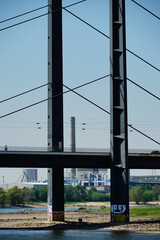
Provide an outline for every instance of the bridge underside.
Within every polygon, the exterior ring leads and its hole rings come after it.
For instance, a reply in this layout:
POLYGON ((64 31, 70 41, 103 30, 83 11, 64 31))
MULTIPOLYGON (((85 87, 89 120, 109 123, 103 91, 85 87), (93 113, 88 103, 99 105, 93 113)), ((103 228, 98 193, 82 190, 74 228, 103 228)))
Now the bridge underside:
MULTIPOLYGON (((0 167, 5 167, 21 168, 25 167, 44 168, 55 168, 53 167, 70 168, 111 168, 111 157, 109 153, 83 153, 57 152, 15 152, 6 151, 0 153, 0 167)), ((146 154, 128 154, 128 165, 129 169, 160 169, 160 155, 146 154)))

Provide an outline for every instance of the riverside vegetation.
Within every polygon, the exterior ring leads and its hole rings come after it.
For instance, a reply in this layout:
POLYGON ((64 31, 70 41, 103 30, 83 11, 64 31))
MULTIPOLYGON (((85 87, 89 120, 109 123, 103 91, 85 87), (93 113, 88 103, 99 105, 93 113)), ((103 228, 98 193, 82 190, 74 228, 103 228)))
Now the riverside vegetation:
MULTIPOLYGON (((28 204, 31 202, 37 203, 38 202, 47 202, 47 187, 45 186, 40 189, 29 188, 23 187, 25 188, 21 189, 16 186, 5 191, 3 188, 0 188, 0 206, 10 205, 13 206, 28 204)), ((82 186, 78 185, 74 187, 72 186, 65 186, 64 191, 64 196, 65 202, 83 202, 87 201, 94 202, 105 202, 110 201, 110 194, 108 193, 101 193, 97 191, 95 187, 91 187, 88 191, 85 186, 82 186)), ((129 194, 130 200, 135 202, 138 204, 141 202, 146 203, 152 201, 160 201, 160 185, 154 185, 153 187, 150 185, 139 185, 133 188, 130 188, 129 194)))
MULTIPOLYGON (((92 187, 87 191, 85 187, 81 186, 72 187, 68 185, 65 189, 65 206, 73 206, 79 209, 75 210, 65 210, 65 222, 48 221, 46 210, 33 210, 28 208, 11 213, 4 213, 0 214, 0 229, 66 229, 85 228, 122 231, 157 231, 159 234, 160 226, 160 207, 158 202, 152 202, 147 205, 139 204, 142 201, 155 200, 159 199, 159 186, 139 186, 130 189, 130 199, 136 199, 137 204, 135 208, 130 208, 130 223, 114 223, 110 222, 110 195, 108 194, 98 193, 96 189, 92 187), (98 209, 93 209, 92 207, 96 207, 98 209), (151 197, 146 198, 146 195, 151 197), (150 194, 145 194, 149 192, 150 194)), ((20 189, 15 186, 15 187, 4 192, 4 189, 0 189, 0 199, 3 199, 3 204, 11 204, 19 205, 21 200, 21 204, 32 204, 36 207, 47 207, 47 187, 44 187, 38 190, 32 189, 20 189), (45 200, 43 204, 38 204, 42 199, 45 200)), ((135 204, 130 203, 132 207, 135 204)))
MULTIPOLYGON (((57 229, 95 229, 121 231, 143 231, 148 232, 155 231, 159 233, 160 227, 160 207, 155 206, 155 202, 152 203, 152 207, 142 207, 142 206, 130 209, 130 223, 114 223, 110 222, 110 213, 109 202, 82 202, 80 203, 74 203, 74 207, 75 206, 79 208, 76 210, 65 210, 65 222, 47 221, 47 215, 46 210, 33 210, 28 208, 24 210, 20 210, 13 213, 6 213, 0 214, 0 229, 52 229, 52 230, 57 229), (93 209, 89 207, 100 207, 97 209, 93 209)), ((45 207, 47 204, 45 202, 45 207)), ((37 206, 40 204, 36 204, 37 206)))

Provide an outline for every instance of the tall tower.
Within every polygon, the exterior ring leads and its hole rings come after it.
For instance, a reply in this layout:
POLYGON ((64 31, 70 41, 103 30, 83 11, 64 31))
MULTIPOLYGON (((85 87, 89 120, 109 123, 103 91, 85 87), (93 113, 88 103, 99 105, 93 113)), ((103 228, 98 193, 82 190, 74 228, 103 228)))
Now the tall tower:
POLYGON ((129 200, 128 177, 128 149, 127 114, 127 91, 126 68, 126 50, 125 27, 125 0, 110 0, 110 26, 111 30, 110 37, 110 50, 111 48, 110 61, 111 74, 110 81, 110 90, 111 94, 110 101, 110 114, 110 132, 111 154, 112 165, 111 166, 111 222, 124 222, 129 221, 129 200))
MULTIPOLYGON (((70 150, 71 152, 75 152, 76 150, 76 143, 75 128, 75 117, 71 117, 70 122, 70 150)), ((71 168, 70 175, 71 175, 71 179, 76 179, 76 168, 71 168)))
MULTIPOLYGON (((63 151, 63 78, 62 41, 62 0, 48 0, 48 62, 48 116, 48 151, 61 152, 63 151)), ((58 221, 64 221, 64 171, 63 167, 56 167, 54 168, 49 168, 48 171, 48 215, 49 220, 58 221)))

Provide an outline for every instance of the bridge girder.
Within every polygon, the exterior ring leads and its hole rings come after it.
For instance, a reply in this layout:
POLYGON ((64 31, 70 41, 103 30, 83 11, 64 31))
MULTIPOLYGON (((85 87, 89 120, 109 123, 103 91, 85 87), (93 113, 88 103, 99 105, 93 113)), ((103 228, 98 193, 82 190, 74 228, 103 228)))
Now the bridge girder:
MULTIPOLYGON (((28 152, 30 151, 24 152, 16 152, 4 151, 0 153, 0 167, 5 167, 21 168, 25 167, 46 168, 55 168, 53 167, 70 168, 111 168, 111 158, 110 153, 81 153, 75 152, 77 153, 63 152, 28 152)), ((128 154, 128 165, 129 169, 160 169, 160 155, 148 154, 128 154)))

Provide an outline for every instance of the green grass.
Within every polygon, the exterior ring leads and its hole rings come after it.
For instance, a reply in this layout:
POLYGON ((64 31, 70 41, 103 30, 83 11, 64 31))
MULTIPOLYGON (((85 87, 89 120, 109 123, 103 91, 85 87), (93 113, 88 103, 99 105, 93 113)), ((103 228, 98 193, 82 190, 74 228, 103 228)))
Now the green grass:
POLYGON ((87 203, 87 201, 83 201, 81 202, 65 202, 66 205, 72 205, 79 204, 80 205, 82 203, 87 203))
MULTIPOLYGON (((30 205, 40 204, 45 203, 47 204, 47 202, 43 201, 36 201, 38 202, 34 201, 30 201, 29 204, 30 205)), ((24 205, 28 205, 27 201, 24 201, 24 205)))
POLYGON ((160 218, 160 207, 158 206, 156 207, 141 207, 131 208, 130 211, 130 217, 137 218, 160 218))
MULTIPOLYGON (((130 211, 130 216, 131 218, 140 219, 144 219, 142 218, 149 219, 160 219, 160 206, 156 207, 139 207, 131 208, 130 211)), ((75 212, 82 211, 86 213, 93 213, 91 212, 99 214, 101 213, 106 214, 110 214, 110 208, 91 209, 80 208, 80 209, 74 211, 77 211, 75 212)))
POLYGON ((92 213, 90 212, 99 213, 110 213, 110 208, 106 208, 94 209, 84 209, 80 208, 80 209, 74 211, 80 211, 78 210, 83 211, 86 213, 92 213))

